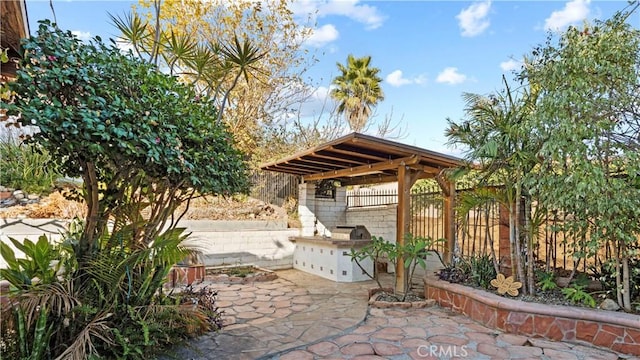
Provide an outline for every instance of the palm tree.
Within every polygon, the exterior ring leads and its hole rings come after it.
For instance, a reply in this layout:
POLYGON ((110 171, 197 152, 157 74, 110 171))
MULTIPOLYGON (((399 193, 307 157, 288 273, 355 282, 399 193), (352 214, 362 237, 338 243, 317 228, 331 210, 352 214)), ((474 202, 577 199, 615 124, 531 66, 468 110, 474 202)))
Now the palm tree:
POLYGON ((382 80, 378 75, 380 69, 370 67, 371 56, 365 56, 360 58, 356 58, 350 54, 347 58, 346 66, 337 62, 337 66, 341 73, 333 79, 332 84, 336 86, 330 93, 331 97, 340 102, 337 109, 338 114, 344 114, 347 121, 352 131, 360 132, 364 129, 373 109, 378 102, 384 99, 384 95, 380 85, 382 80))
POLYGON ((522 197, 527 194, 526 179, 538 164, 536 156, 541 142, 531 130, 530 119, 538 95, 534 85, 530 91, 524 90, 519 98, 511 89, 503 75, 505 91, 487 97, 476 94, 464 94, 467 118, 461 123, 456 123, 449 120, 449 128, 445 131, 450 144, 459 144, 468 147, 467 159, 471 162, 478 162, 481 168, 478 185, 481 190, 461 202, 468 205, 462 212, 467 211, 484 201, 496 201, 509 209, 509 222, 512 265, 516 267, 514 273, 523 284, 523 293, 533 292, 533 240, 536 235, 533 231, 533 218, 529 212, 525 218, 524 230, 531 228, 531 232, 525 231, 521 237, 522 228, 519 217, 522 197), (486 191, 483 187, 493 181, 500 183, 505 187, 501 190, 486 191), (528 266, 528 276, 525 276, 524 263, 528 266), (522 258, 525 243, 527 259, 522 258), (520 239, 525 238, 524 245, 520 239))

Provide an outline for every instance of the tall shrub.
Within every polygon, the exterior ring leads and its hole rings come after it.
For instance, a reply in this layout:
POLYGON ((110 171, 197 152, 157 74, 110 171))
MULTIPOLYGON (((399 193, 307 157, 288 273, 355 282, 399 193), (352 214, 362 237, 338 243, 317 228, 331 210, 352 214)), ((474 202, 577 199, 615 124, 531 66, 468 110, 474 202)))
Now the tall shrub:
POLYGON ((8 115, 21 115, 22 121, 36 125, 40 130, 29 140, 39 144, 60 162, 61 169, 69 176, 82 178, 84 182, 83 196, 88 206, 85 231, 77 246, 76 255, 82 259, 96 251, 98 238, 105 233, 107 221, 113 217, 116 223, 138 223, 137 219, 127 218, 132 206, 140 210, 149 207, 147 220, 134 230, 134 238, 142 244, 149 244, 169 222, 170 227, 175 227, 173 212, 178 205, 196 194, 213 193, 230 193, 247 190, 245 167, 241 154, 235 149, 233 137, 222 124, 216 122, 217 109, 209 99, 198 95, 191 87, 181 84, 177 78, 162 73, 152 65, 122 53, 115 45, 106 45, 99 38, 89 43, 85 43, 45 21, 41 23, 38 34, 22 43, 25 54, 15 81, 9 85, 16 94, 13 103, 8 105, 8 115))
POLYGON ((509 219, 509 234, 511 253, 511 263, 515 268, 514 273, 523 284, 522 293, 534 292, 532 268, 525 274, 525 263, 533 265, 533 241, 523 229, 518 215, 523 207, 522 199, 528 192, 525 181, 527 177, 537 165, 536 153, 541 145, 541 139, 531 129, 531 116, 537 95, 535 91, 526 90, 518 91, 512 89, 503 76, 505 90, 489 96, 474 94, 463 94, 467 104, 465 111, 467 117, 458 123, 450 121, 446 134, 451 144, 463 145, 468 148, 466 158, 469 162, 469 168, 474 168, 478 163, 481 167, 475 186, 479 189, 461 201, 461 215, 464 216, 476 206, 495 200, 508 209, 509 219), (486 188, 492 181, 504 184, 502 189, 486 188))
POLYGON ((638 257, 638 238, 640 234, 640 101, 640 30, 630 25, 636 17, 640 2, 634 0, 628 7, 607 20, 570 28, 557 39, 550 38, 546 44, 535 49, 522 77, 539 86, 540 94, 535 113, 535 132, 544 138, 545 142, 538 155, 543 171, 530 179, 532 189, 539 197, 541 202, 551 210, 567 214, 566 229, 584 238, 574 250, 574 256, 583 259, 592 256, 609 243, 614 245, 617 264, 617 299, 621 306, 630 310, 629 259, 638 257))

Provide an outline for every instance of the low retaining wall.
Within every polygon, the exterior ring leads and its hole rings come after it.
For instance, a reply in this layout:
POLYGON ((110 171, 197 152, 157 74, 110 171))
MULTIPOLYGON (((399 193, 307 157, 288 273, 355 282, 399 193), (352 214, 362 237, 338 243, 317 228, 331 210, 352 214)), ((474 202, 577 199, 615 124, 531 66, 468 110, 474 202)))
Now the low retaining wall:
MULTIPOLYGON (((200 220, 185 220, 180 222, 180 227, 185 227, 192 235, 186 240, 186 244, 195 247, 203 253, 203 259, 206 266, 235 265, 251 264, 268 269, 278 269, 291 268, 293 264, 293 256, 294 244, 290 242, 289 238, 300 234, 299 229, 288 229, 286 220, 272 221, 222 221, 200 220)), ((60 234, 68 224, 68 220, 44 219, 0 219, 0 241, 7 243, 12 247, 18 256, 22 254, 8 241, 8 236, 20 240, 27 238, 35 241, 40 235, 45 234, 53 241, 60 239, 60 234)), ((5 267, 6 263, 0 258, 0 268, 5 267)))
POLYGON ((449 283, 430 276, 424 276, 425 298, 436 300, 439 305, 461 313, 489 327, 511 333, 554 340, 571 342, 582 341, 622 353, 640 356, 640 316, 619 312, 533 303, 510 299, 461 285, 449 283))
POLYGON ((198 248, 203 253, 203 261, 206 266, 239 265, 252 264, 259 267, 272 270, 292 268, 293 264, 294 245, 288 238, 300 235, 300 229, 287 229, 286 221, 269 225, 261 222, 246 222, 240 223, 226 222, 217 225, 215 221, 206 221, 208 222, 185 223, 187 230, 192 232, 186 243, 190 246, 198 248))

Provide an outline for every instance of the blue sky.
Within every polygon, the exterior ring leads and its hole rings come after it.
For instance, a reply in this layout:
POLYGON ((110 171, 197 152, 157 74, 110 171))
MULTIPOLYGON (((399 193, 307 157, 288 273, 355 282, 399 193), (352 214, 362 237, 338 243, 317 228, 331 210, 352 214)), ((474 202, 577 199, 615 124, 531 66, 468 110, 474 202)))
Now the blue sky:
MULTIPOLYGON (((371 55, 373 66, 380 68, 385 99, 378 107, 375 120, 381 121, 391 113, 393 122, 401 122, 407 136, 397 141, 456 155, 460 150, 447 148, 444 133, 447 124, 446 119, 460 120, 463 115, 462 92, 486 94, 500 89, 502 73, 512 79, 512 70, 517 68, 523 55, 544 42, 549 31, 560 31, 572 24, 581 24, 583 20, 605 19, 626 6, 627 1, 598 1, 590 0, 554 1, 411 1, 299 0, 294 3, 292 10, 302 17, 310 12, 316 14, 316 27, 306 46, 315 53, 319 61, 309 72, 319 90, 316 97, 321 101, 337 72, 336 62, 344 63, 349 53, 358 56, 371 55)), ((121 15, 128 12, 133 1, 66 1, 53 0, 59 27, 74 31, 82 38, 98 35, 107 38, 116 36, 118 31, 110 24, 108 13, 121 15)), ((52 17, 48 1, 26 1, 32 34, 37 30, 37 20, 52 17)), ((640 14, 629 20, 635 27, 640 27, 640 14)))

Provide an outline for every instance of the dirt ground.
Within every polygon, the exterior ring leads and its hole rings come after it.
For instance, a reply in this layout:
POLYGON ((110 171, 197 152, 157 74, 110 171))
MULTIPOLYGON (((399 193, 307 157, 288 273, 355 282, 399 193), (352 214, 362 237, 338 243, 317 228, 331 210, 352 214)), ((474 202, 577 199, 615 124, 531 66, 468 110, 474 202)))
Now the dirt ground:
MULTIPOLYGON (((193 199, 183 219, 236 220, 275 220, 288 218, 287 208, 275 206, 250 197, 242 197, 238 196, 230 197, 207 196, 207 197, 193 199)), ((46 218, 71 219, 77 216, 84 217, 85 209, 83 204, 66 198, 59 192, 55 192, 41 199, 39 203, 0 209, 0 218, 46 218)), ((184 203, 176 212, 181 213, 185 208, 184 203)))

